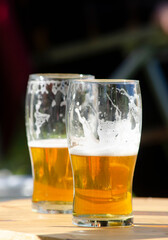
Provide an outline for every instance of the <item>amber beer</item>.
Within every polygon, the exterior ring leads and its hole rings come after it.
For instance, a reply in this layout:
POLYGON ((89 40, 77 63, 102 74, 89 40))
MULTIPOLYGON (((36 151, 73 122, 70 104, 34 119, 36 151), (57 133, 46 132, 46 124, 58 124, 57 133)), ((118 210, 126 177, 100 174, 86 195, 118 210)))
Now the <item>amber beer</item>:
POLYGON ((125 216, 131 216, 132 212, 132 181, 136 159, 138 155, 122 156, 110 156, 106 153, 99 156, 92 156, 80 154, 80 152, 75 153, 75 150, 71 155, 71 159, 73 168, 75 184, 75 192, 74 203, 73 216, 80 217, 89 217, 93 219, 95 217, 100 218, 118 216, 124 215, 125 216))
MULTIPOLYGON (((41 140, 29 142, 29 147, 31 159, 34 184, 32 200, 34 210, 42 204, 44 209, 44 206, 51 206, 51 209, 54 210, 54 207, 61 212, 67 211, 72 209, 73 193, 73 183, 71 166, 69 156, 66 139, 50 139, 48 140, 41 140)), ((50 207, 48 207, 48 212, 50 207)))

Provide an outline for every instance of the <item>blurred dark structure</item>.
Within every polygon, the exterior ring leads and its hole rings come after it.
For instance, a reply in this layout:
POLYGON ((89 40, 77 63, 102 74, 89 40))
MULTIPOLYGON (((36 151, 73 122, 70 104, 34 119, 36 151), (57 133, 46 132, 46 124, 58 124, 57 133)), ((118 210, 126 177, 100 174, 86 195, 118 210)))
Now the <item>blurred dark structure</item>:
POLYGON ((168 102, 168 37, 166 17, 167 2, 152 0, 129 0, 106 3, 91 3, 84 2, 75 4, 62 2, 49 1, 17 0, 0 0, 0 56, 1 98, 2 115, 0 125, 1 133, 1 158, 2 166, 10 166, 14 172, 17 167, 24 168, 23 172, 30 172, 30 165, 24 127, 24 98, 29 73, 36 72, 90 73, 99 78, 131 78, 140 80, 143 104, 143 126, 142 139, 134 177, 134 193, 138 196, 168 197, 168 102), (12 163, 17 157, 18 165, 12 163))

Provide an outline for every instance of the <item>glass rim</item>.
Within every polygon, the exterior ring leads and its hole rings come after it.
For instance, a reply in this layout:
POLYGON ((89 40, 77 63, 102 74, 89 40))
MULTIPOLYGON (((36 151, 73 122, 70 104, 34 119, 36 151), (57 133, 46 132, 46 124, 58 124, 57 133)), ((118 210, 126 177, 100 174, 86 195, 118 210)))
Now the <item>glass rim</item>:
POLYGON ((93 83, 124 83, 122 84, 126 83, 124 84, 129 83, 137 83, 138 85, 139 81, 140 80, 132 79, 98 79, 94 78, 92 79, 87 79, 84 81, 82 80, 84 79, 76 79, 73 81, 77 82, 86 82, 90 83, 88 82, 93 83))
POLYGON ((88 74, 69 73, 34 73, 29 75, 29 81, 42 80, 40 81, 45 80, 60 80, 77 79, 90 79, 94 78, 94 75, 88 74))

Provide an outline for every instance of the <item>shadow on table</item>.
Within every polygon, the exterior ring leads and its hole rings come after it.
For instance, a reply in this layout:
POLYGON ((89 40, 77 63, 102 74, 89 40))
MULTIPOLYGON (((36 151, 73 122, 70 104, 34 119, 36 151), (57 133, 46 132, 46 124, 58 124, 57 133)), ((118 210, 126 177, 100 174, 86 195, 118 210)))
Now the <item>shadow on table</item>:
POLYGON ((121 227, 105 228, 98 229, 93 228, 88 230, 89 229, 78 230, 66 233, 46 235, 38 235, 39 239, 43 240, 50 239, 62 239, 71 240, 69 239, 77 240, 81 240, 85 239, 85 240, 89 239, 96 240, 102 240, 102 239, 106 240, 110 240, 114 239, 116 240, 120 239, 120 240, 141 239, 154 239, 163 238, 168 239, 168 224, 139 224, 132 227, 124 227, 126 228, 121 227))

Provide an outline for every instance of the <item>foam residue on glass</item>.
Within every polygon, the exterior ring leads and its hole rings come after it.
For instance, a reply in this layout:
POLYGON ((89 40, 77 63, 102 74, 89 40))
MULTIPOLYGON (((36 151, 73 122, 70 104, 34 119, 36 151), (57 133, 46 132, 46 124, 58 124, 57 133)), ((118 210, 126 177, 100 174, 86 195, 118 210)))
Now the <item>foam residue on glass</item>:
MULTIPOLYGON (((32 127, 30 127, 30 139, 34 138, 38 139, 41 133, 41 130, 45 123, 46 123, 51 120, 52 122, 52 117, 51 115, 54 111, 54 107, 65 107, 66 105, 66 100, 67 88, 68 86, 67 81, 60 81, 43 79, 36 80, 36 82, 32 81, 31 80, 28 84, 28 95, 34 96, 29 100, 35 103, 30 105, 33 107, 30 110, 28 124, 29 122, 29 126, 32 125, 32 127), (58 99, 59 101, 57 103, 57 93, 58 95, 58 99), (33 122, 34 120, 34 124, 35 128, 33 128, 33 122), (47 112, 43 112, 45 108, 47 112), (46 104, 46 108, 44 107, 44 104, 46 104), (61 93, 62 97, 59 97, 61 93), (60 101, 61 98, 61 103, 60 101)), ((65 119, 64 114, 59 113, 59 120, 61 120, 65 125, 65 119)), ((53 127, 53 132, 57 131, 56 130, 56 126, 54 129, 53 127)))
MULTIPOLYGON (((80 104, 76 105, 74 110, 78 117, 78 121, 81 123, 83 130, 83 137, 77 138, 73 141, 77 143, 71 144, 70 150, 70 154, 80 155, 99 156, 117 156, 136 155, 138 151, 140 139, 141 131, 141 120, 140 122, 142 112, 141 111, 141 99, 139 94, 133 92, 133 96, 128 94, 125 89, 121 88, 120 89, 116 88, 116 92, 126 97, 128 104, 128 108, 127 115, 123 117, 122 111, 114 100, 106 93, 106 98, 109 102, 109 107, 111 112, 113 112, 113 120, 109 120, 105 118, 106 112, 99 111, 99 116, 94 115, 94 109, 90 115, 88 113, 87 119, 81 114, 81 110, 83 106, 79 105, 80 104), (91 121, 89 119, 94 117, 96 120, 96 126, 97 136, 95 136, 95 132, 90 124, 91 121)), ((100 107, 100 101, 95 107, 100 107)))

